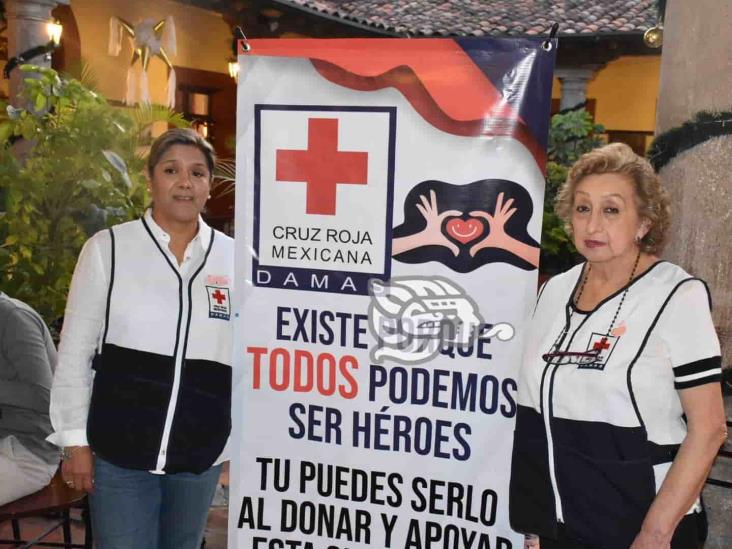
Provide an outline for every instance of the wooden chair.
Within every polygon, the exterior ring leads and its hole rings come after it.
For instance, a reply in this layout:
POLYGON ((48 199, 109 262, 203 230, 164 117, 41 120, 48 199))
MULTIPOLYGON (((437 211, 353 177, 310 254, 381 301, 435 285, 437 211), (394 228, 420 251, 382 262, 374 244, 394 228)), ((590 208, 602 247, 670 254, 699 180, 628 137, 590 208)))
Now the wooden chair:
POLYGON ((0 545, 9 545, 22 549, 33 547, 62 547, 68 549, 77 548, 92 549, 92 538, 87 495, 83 492, 75 490, 66 485, 61 476, 60 467, 48 485, 39 491, 0 507, 0 523, 11 520, 14 540, 8 540, 0 539, 0 545), (53 526, 40 535, 31 540, 23 540, 20 527, 20 520, 29 517, 42 517, 59 512, 62 517, 53 526), (70 508, 81 508, 85 527, 85 539, 83 544, 72 542, 70 522, 70 508), (61 526, 63 533, 63 543, 41 541, 45 538, 61 526))

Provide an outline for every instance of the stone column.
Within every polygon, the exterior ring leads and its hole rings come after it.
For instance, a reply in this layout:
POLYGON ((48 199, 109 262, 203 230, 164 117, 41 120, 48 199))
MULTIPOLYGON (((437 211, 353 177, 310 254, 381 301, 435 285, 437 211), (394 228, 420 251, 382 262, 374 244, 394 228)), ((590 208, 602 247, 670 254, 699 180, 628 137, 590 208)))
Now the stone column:
MULTIPOLYGON (((48 43, 49 39, 46 24, 52 20, 51 12, 53 8, 60 4, 68 5, 70 0, 5 0, 6 10, 8 45, 8 55, 9 59, 34 47, 48 43)), ((21 72, 16 69, 10 73, 9 96, 12 104, 18 105, 18 95, 22 88, 23 76, 21 72)), ((38 65, 50 67, 50 59, 46 59, 45 56, 39 56, 28 61, 38 65)))
MULTIPOLYGON (((723 367, 732 367, 732 246, 730 240, 732 197, 732 134, 711 139, 676 156, 660 172, 661 179, 671 196, 673 211, 673 221, 669 243, 664 256, 708 282, 714 302, 713 317, 722 347, 723 367)), ((664 132, 689 120, 700 110, 730 110, 732 82, 732 34, 728 31, 732 23, 732 3, 726 0, 667 0, 657 119, 657 133, 664 132)), ((732 548, 732 500, 729 489, 707 483, 704 492, 705 503, 709 513, 710 529, 706 549, 732 548)), ((718 480, 732 481, 732 459, 719 456, 710 476, 718 480)), ((727 417, 732 413, 732 397, 726 396, 727 417)))
MULTIPOLYGON (((728 367, 732 366, 732 246, 729 239, 732 202, 732 135, 709 140, 679 155, 663 168, 660 173, 663 183, 671 194, 674 216, 670 240, 665 256, 708 282, 714 299, 714 318, 723 348, 723 364, 728 367)), ((692 2, 669 0, 666 12, 657 119, 657 134, 690 120, 696 112, 707 110, 730 110, 732 82, 732 34, 728 30, 732 24, 732 3, 722 0, 699 0, 692 2)))
POLYGON ((600 65, 585 65, 578 67, 558 67, 555 71, 555 76, 560 80, 561 86, 561 91, 560 110, 569 109, 577 106, 585 102, 587 98, 587 85, 594 77, 600 65))

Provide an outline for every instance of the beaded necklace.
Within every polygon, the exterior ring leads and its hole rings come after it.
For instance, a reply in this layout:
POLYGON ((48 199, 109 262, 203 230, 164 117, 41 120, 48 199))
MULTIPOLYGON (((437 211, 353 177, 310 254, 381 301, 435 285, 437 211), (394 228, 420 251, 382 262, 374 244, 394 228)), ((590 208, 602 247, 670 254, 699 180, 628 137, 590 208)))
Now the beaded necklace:
MULTIPOLYGON (((575 352, 564 351, 564 352, 558 350, 570 328, 572 317, 585 287, 591 267, 589 263, 576 294, 572 300, 573 305, 564 327, 551 347, 552 350, 542 356, 543 360, 550 362, 553 358, 565 356, 590 357, 599 355, 599 351, 575 352)), ((614 315, 605 335, 610 338, 612 331, 628 292, 631 283, 635 277, 641 253, 639 249, 634 264, 634 265, 614 315)))

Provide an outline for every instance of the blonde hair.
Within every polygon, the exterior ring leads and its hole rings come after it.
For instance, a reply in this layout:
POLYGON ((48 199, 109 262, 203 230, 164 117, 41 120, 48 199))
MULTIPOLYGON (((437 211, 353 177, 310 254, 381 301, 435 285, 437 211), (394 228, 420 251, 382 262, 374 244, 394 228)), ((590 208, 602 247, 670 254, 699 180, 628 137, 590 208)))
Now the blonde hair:
POLYGON ((621 143, 613 143, 593 150, 581 156, 570 169, 567 179, 560 188, 555 201, 555 212, 561 218, 568 233, 572 234, 571 220, 574 203, 575 190, 580 181, 591 175, 611 173, 626 176, 633 185, 639 216, 649 223, 649 229, 638 245, 643 252, 656 255, 662 251, 666 242, 671 216, 668 195, 662 187, 659 178, 648 161, 634 153, 628 145, 621 143))

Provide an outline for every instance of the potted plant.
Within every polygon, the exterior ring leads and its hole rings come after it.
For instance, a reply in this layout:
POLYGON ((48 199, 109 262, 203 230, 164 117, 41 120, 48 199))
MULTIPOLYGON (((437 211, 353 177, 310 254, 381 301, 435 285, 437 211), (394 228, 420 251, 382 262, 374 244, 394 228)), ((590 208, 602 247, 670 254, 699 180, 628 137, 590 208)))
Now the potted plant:
POLYGON ((5 116, 0 116, 0 269, 0 289, 29 303, 52 325, 62 316, 70 280, 80 247, 91 234, 107 226, 139 216, 147 203, 142 144, 148 140, 151 125, 158 121, 178 126, 188 125, 183 118, 164 107, 148 106, 126 109, 112 106, 100 95, 73 78, 62 77, 52 69, 22 65, 20 69, 27 74, 23 93, 28 108, 15 108, 9 105, 0 106, 5 116), (30 148, 20 161, 13 152, 13 143, 21 139, 31 143, 30 148))
POLYGON ((579 259, 575 248, 561 221, 554 211, 554 204, 558 190, 566 179, 570 167, 581 155, 603 144, 600 136, 605 130, 600 124, 595 124, 590 113, 583 109, 579 109, 556 114, 552 117, 550 125, 543 218, 540 264, 540 282, 577 264, 579 259))

